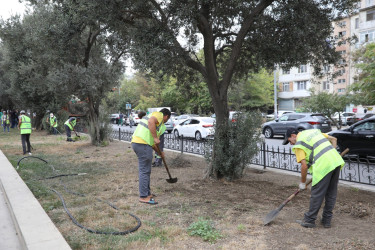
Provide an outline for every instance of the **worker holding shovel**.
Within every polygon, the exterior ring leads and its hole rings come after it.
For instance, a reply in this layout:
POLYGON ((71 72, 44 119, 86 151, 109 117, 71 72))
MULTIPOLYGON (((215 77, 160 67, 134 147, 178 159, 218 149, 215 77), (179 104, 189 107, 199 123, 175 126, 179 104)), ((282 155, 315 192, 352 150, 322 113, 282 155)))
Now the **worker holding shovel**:
POLYGON ((77 134, 76 135, 78 134, 76 133, 74 128, 76 124, 76 118, 74 117, 72 117, 68 119, 64 124, 67 136, 67 141, 69 142, 73 142, 72 138, 71 137, 71 131, 73 131, 77 134))
MULTIPOLYGON (((157 132, 164 124, 170 118, 171 114, 170 110, 164 108, 158 112, 154 112, 148 115, 143 117, 139 123, 132 137, 132 147, 138 158, 139 172, 139 182, 140 202, 152 205, 158 204, 151 193, 150 188, 150 183, 151 167, 153 156, 153 149, 157 152, 159 145, 160 141, 157 132)), ((164 153, 162 151, 161 156, 164 157, 164 153)))
POLYGON ((55 135, 57 135, 57 119, 52 112, 51 114, 50 112, 50 116, 46 118, 46 123, 50 125, 50 131, 55 135))
POLYGON ((340 169, 344 166, 345 162, 336 150, 337 142, 336 138, 323 133, 317 129, 303 130, 305 131, 299 132, 293 128, 289 128, 286 133, 283 145, 289 144, 294 145, 292 149, 296 156, 297 163, 301 163, 301 181, 299 185, 299 190, 304 190, 306 187, 306 183, 307 169, 312 175, 312 184, 309 211, 304 214, 304 220, 297 221, 302 226, 308 228, 312 228, 316 227, 315 221, 324 199, 325 199, 325 204, 322 217, 321 222, 325 228, 331 228, 332 212, 336 202, 338 181, 339 179, 340 169))

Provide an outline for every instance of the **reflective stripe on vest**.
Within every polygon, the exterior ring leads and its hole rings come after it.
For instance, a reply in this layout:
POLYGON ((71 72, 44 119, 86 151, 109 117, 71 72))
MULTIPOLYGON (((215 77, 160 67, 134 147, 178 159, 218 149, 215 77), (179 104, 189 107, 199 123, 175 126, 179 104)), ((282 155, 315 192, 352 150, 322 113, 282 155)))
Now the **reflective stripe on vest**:
POLYGON ((72 120, 70 124, 69 122, 69 118, 64 124, 68 126, 70 129, 71 130, 73 130, 74 126, 75 128, 76 123, 76 119, 72 120))
MULTIPOLYGON (((148 127, 148 121, 149 119, 152 115, 152 113, 148 115, 143 117, 139 122, 137 127, 133 135, 134 136, 138 137, 144 140, 148 145, 153 146, 154 144, 154 140, 150 131, 148 127)), ((159 137, 160 136, 158 133, 163 124, 165 126, 163 122, 156 127, 157 136, 159 137)))
POLYGON ((56 127, 57 127, 57 120, 56 117, 52 117, 51 119, 50 117, 50 122, 51 126, 56 127), (56 121, 56 124, 53 123, 55 123, 56 121))
POLYGON ((31 134, 32 131, 31 120, 30 118, 24 115, 22 115, 21 118, 20 133, 23 134, 31 134))
POLYGON ((306 155, 305 159, 309 168, 309 172, 313 175, 312 187, 316 184, 322 179, 330 172, 339 166, 343 167, 345 163, 342 158, 337 151, 333 147, 327 138, 322 135, 321 131, 317 129, 312 129, 300 132, 296 143, 292 149, 294 153, 295 148, 303 149, 306 155))

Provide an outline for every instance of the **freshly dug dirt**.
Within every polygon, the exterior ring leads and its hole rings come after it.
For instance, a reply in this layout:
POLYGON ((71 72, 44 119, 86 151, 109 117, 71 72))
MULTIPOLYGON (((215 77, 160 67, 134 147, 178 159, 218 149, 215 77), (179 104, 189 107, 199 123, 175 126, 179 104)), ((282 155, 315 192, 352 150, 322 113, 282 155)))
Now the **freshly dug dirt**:
MULTIPOLYGON (((324 229, 317 220, 317 227, 313 229, 305 229, 294 221, 303 218, 303 214, 308 210, 310 190, 302 192, 286 205, 271 224, 265 227, 262 220, 269 212, 276 208, 297 189, 300 177, 249 168, 242 179, 232 182, 203 179, 206 163, 204 159, 200 157, 166 151, 167 161, 172 177, 178 177, 178 182, 173 184, 165 182, 168 176, 164 167, 152 168, 151 181, 151 188, 159 204, 152 206, 138 202, 138 164, 137 159, 129 143, 115 141, 107 147, 93 147, 87 140, 68 144, 64 141, 56 142, 54 146, 44 147, 45 139, 38 139, 37 133, 31 138, 37 153, 46 155, 50 154, 66 156, 67 164, 83 165, 98 171, 89 175, 69 180, 70 187, 86 187, 83 191, 114 203, 119 208, 137 215, 142 221, 142 227, 134 234, 112 238, 105 238, 105 236, 93 236, 73 225, 60 206, 47 211, 72 247, 76 249, 102 249, 106 248, 119 249, 202 249, 375 249, 375 193, 361 190, 340 185, 331 229, 324 229), (222 237, 213 243, 205 242, 199 237, 189 236, 187 229, 191 223, 196 222, 199 217, 212 221, 222 237)), ((75 207, 75 199, 83 198, 66 198, 74 214, 80 215, 79 206, 75 207)), ((104 221, 108 221, 106 215, 98 215, 96 210, 86 208, 89 212, 92 220, 101 216, 104 221)), ((3 153, 16 155, 18 147, 8 147, 3 153)), ((41 198, 41 203, 45 205, 48 201, 41 198)), ((127 226, 132 226, 130 221, 127 226)))

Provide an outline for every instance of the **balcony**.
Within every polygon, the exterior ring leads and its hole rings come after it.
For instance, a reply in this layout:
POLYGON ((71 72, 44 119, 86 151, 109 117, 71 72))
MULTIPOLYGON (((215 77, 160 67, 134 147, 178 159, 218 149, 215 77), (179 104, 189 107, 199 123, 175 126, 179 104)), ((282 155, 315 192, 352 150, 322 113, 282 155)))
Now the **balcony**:
POLYGON ((278 92, 278 98, 284 99, 288 99, 301 98, 310 96, 310 92, 307 90, 294 90, 296 91, 282 92, 278 92))

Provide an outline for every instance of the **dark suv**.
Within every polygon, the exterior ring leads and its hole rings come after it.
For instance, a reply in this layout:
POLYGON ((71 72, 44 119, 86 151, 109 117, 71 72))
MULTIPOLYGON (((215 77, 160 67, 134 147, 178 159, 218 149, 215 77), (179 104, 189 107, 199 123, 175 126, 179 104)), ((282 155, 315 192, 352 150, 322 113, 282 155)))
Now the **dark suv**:
POLYGON ((348 128, 342 130, 338 130, 330 132, 329 135, 337 138, 338 151, 342 151, 346 148, 349 148, 349 154, 357 154, 360 156, 371 156, 375 157, 375 116, 358 122, 354 124, 348 128))
POLYGON ((322 114, 314 113, 288 113, 283 115, 279 118, 275 120, 267 122, 262 125, 262 132, 266 138, 271 138, 275 135, 285 135, 287 128, 294 128, 300 131, 311 129, 320 129, 324 133, 331 131, 331 124, 329 119, 322 114))

